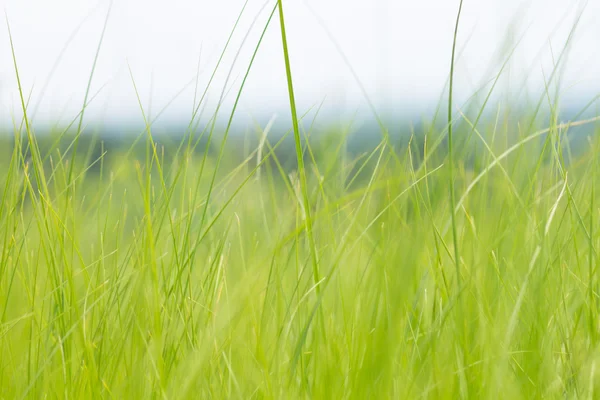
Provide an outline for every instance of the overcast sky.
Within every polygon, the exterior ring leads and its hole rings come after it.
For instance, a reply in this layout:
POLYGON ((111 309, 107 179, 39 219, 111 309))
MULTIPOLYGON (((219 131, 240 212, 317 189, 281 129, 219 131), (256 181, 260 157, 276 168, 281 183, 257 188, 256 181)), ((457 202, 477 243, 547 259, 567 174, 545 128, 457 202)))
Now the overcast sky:
MULTIPOLYGON (((29 108, 41 122, 68 122, 81 109, 96 51, 106 20, 106 29, 91 87, 94 98, 86 112, 86 121, 142 120, 133 82, 137 87, 145 110, 153 116, 175 98, 163 115, 165 120, 189 119, 194 103, 206 85, 244 3, 240 0, 117 0, 105 0, 2 0, 12 34, 20 76, 26 96, 31 96, 29 108)), ((285 0, 284 5, 293 73, 299 106, 303 110, 324 100, 327 107, 347 113, 366 107, 364 95, 338 49, 342 50, 375 106, 410 113, 437 101, 448 75, 453 26, 459 1, 446 0, 285 0)), ((565 98, 590 98, 600 92, 600 1, 556 0, 465 0, 459 38, 461 56, 457 68, 457 92, 464 97, 472 93, 497 72, 512 46, 519 43, 500 91, 541 90, 579 13, 585 6, 574 40, 561 88, 565 98)), ((240 117, 286 110, 287 92, 278 19, 274 19, 269 27, 248 80, 240 105, 240 117)), ((275 0, 249 0, 209 94, 207 111, 215 105, 243 39, 249 33, 232 71, 225 104, 230 106, 275 0)), ((21 117, 19 100, 7 28, 0 29, 0 116, 3 126, 10 126, 12 117, 21 117)))

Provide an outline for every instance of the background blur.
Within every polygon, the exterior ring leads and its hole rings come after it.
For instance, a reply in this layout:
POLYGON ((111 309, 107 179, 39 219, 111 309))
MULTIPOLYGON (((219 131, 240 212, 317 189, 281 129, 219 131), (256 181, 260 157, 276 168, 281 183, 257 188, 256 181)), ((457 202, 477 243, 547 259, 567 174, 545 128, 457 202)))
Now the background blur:
MULTIPOLYGON (((188 123, 195 105, 210 76, 245 1, 240 0, 202 1, 176 0, 71 0, 5 0, 4 9, 12 33, 21 80, 37 124, 67 124, 81 110, 88 80, 105 22, 106 28, 90 93, 96 95, 86 111, 86 123, 139 123, 143 122, 133 86, 132 74, 145 110, 154 116, 168 104, 157 123, 188 123)), ((285 0, 285 7, 293 73, 300 112, 324 101, 322 115, 343 119, 368 110, 367 103, 349 64, 378 109, 396 117, 411 118, 427 114, 438 101, 447 80, 453 29, 459 1, 441 0, 285 0)), ((581 15, 558 88, 563 104, 583 105, 600 91, 600 54, 597 50, 600 33, 600 1, 550 0, 465 0, 459 38, 456 92, 460 102, 493 79, 513 47, 519 43, 497 93, 527 102, 528 94, 540 95, 576 21, 581 15)), ((276 17, 270 26, 246 86, 236 122, 289 112, 279 25, 276 17)), ((206 110, 211 114, 225 85, 229 89, 224 103, 230 107, 274 1, 249 0, 209 94, 206 110)), ((7 27, 0 28, 0 119, 3 129, 11 129, 13 119, 21 116, 20 107, 7 27)))

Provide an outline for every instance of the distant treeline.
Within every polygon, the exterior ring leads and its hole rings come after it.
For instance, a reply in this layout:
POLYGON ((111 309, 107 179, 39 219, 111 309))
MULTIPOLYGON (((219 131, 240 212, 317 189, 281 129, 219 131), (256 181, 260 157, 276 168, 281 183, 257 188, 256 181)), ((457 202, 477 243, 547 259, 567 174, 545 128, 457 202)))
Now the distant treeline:
MULTIPOLYGON (((424 123, 414 126, 400 126, 383 131, 377 123, 366 123, 355 129, 330 128, 310 133, 310 150, 303 135, 304 158, 308 166, 313 159, 320 165, 327 165, 327 161, 335 154, 342 153, 350 165, 354 160, 365 159, 382 143, 382 138, 387 135, 386 146, 399 154, 410 152, 410 158, 416 167, 421 163, 426 151, 431 160, 443 160, 446 155, 447 142, 445 125, 424 123)), ((116 160, 134 163, 136 159, 144 165, 150 147, 148 134, 139 132, 132 134, 123 129, 123 133, 116 128, 92 134, 85 133, 76 138, 73 133, 57 134, 41 132, 36 135, 37 145, 44 160, 45 168, 51 168, 52 160, 71 160, 75 147, 77 151, 76 161, 84 164, 88 174, 96 174, 116 160)), ((187 156, 202 158, 205 154, 210 158, 216 157, 223 147, 222 164, 224 168, 237 166, 252 155, 261 143, 261 132, 239 129, 231 133, 223 146, 223 131, 217 132, 209 138, 208 133, 182 134, 175 126, 170 134, 165 128, 158 134, 153 133, 152 138, 165 171, 180 157, 187 156)), ((455 128, 457 158, 465 165, 477 168, 479 163, 489 151, 477 134, 481 134, 491 141, 492 134, 506 144, 517 141, 527 133, 523 130, 528 121, 496 121, 488 119, 479 122, 477 133, 465 122, 456 123, 455 128)), ((263 157, 269 156, 267 162, 270 167, 282 170, 287 174, 297 169, 297 160, 294 137, 287 126, 281 126, 270 133, 262 150, 263 157)), ((594 132, 595 125, 573 128, 569 141, 563 140, 563 145, 568 142, 572 151, 585 148, 585 138, 594 132)), ((0 165, 6 165, 15 147, 15 135, 0 135, 0 165)), ((21 151, 25 161, 31 157, 31 149, 26 135, 21 134, 21 151)), ((547 126, 543 121, 537 125, 531 125, 532 130, 547 126)), ((248 165, 256 166, 256 155, 248 165)), ((354 168, 358 169, 361 163, 357 162, 354 168)))

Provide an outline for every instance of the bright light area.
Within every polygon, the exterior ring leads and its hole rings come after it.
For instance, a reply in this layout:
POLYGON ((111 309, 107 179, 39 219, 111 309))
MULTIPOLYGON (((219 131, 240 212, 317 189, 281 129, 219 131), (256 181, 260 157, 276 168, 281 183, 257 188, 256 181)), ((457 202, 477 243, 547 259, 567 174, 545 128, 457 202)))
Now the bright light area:
MULTIPOLYGON (((189 118, 192 106, 208 82, 235 22, 244 5, 244 1, 120 0, 112 2, 83 0, 8 0, 5 9, 13 40, 21 80, 37 121, 70 121, 81 108, 105 21, 106 28, 90 90, 90 96, 95 96, 86 111, 88 120, 138 120, 140 113, 133 85, 135 81, 144 106, 157 113, 168 105, 163 114, 168 121, 189 118)), ((376 106, 401 113, 416 112, 437 102, 447 80, 453 27, 458 2, 443 0, 400 1, 384 0, 299 0, 287 2, 288 30, 293 71, 300 109, 305 109, 325 100, 325 106, 347 114, 367 107, 358 79, 376 106)), ((522 95, 521 88, 541 91, 577 19, 581 15, 567 59, 562 85, 563 99, 592 97, 600 88, 597 73, 600 68, 600 54, 595 50, 600 32, 600 2, 549 0, 517 1, 478 0, 465 2, 459 38, 460 57, 457 63, 457 97, 471 95, 494 76, 515 46, 502 91, 522 95)), ((285 77, 278 20, 274 18, 266 34, 244 92, 240 117, 274 112, 286 105, 285 77)), ((225 84, 237 89, 274 3, 260 0, 249 0, 210 90, 208 104, 215 105, 225 84), (236 54, 247 33, 247 38, 226 82, 236 54)), ((12 118, 21 114, 7 28, 0 32, 0 93, 2 122, 9 125, 12 118)), ((225 102, 229 105, 233 101, 235 90, 229 90, 225 102)))

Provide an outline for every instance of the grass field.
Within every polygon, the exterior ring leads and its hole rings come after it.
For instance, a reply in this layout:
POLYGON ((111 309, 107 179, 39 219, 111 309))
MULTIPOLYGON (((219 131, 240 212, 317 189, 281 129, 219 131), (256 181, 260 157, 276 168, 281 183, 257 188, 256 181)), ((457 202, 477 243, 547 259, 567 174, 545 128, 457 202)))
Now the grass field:
MULTIPOLYGON (((56 133, 56 146, 40 146, 27 117, 26 96, 22 91, 24 118, 15 124, 15 140, 0 159, 0 398, 169 398, 324 398, 449 398, 600 398, 600 335, 598 273, 600 241, 599 216, 600 143, 594 118, 561 123, 554 98, 545 92, 540 98, 553 112, 545 119, 534 110, 516 123, 508 106, 484 115, 484 107, 461 112, 452 107, 452 88, 448 99, 450 124, 432 126, 405 146, 396 146, 383 128, 379 144, 359 155, 346 151, 347 132, 341 131, 324 141, 311 131, 312 121, 297 115, 285 33, 282 29, 293 123, 283 137, 295 139, 295 166, 291 171, 276 154, 281 142, 261 132, 242 160, 230 158, 229 131, 217 133, 210 123, 202 132, 193 131, 165 156, 165 149, 154 140, 150 123, 139 140, 146 147, 142 157, 133 156, 133 148, 94 156, 79 144, 83 113, 75 119, 76 137, 56 133)), ((275 7, 273 16, 284 26, 283 11, 275 7)))

